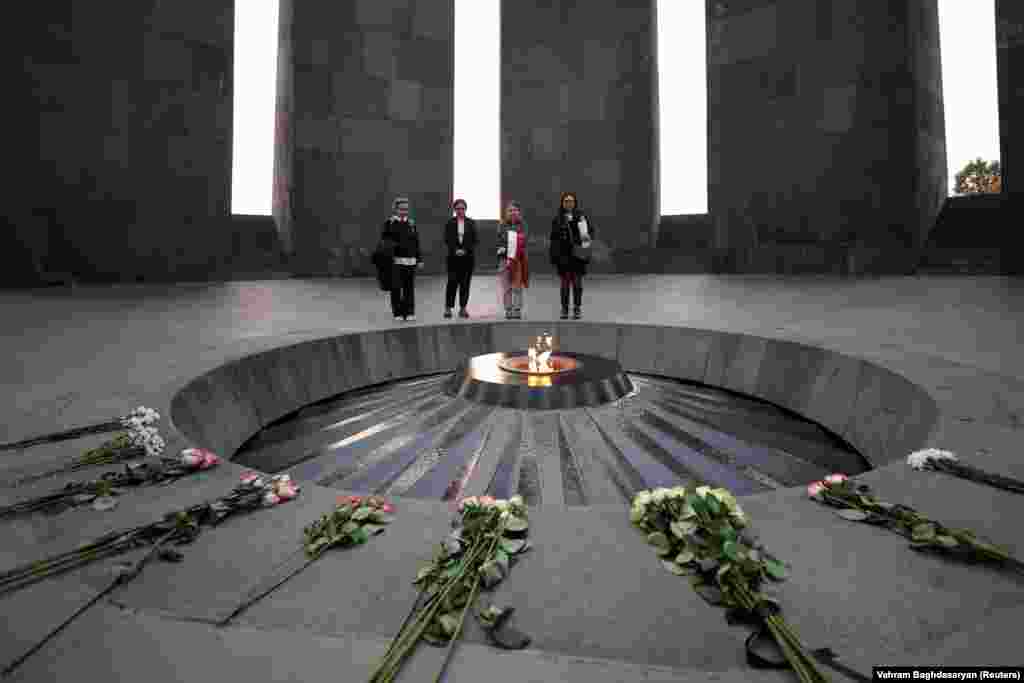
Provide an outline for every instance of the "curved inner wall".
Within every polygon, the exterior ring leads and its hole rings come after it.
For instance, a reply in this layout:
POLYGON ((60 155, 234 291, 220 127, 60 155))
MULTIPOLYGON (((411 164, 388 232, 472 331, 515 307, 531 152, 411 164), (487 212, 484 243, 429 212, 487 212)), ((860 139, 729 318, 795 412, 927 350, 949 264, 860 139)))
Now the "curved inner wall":
MULTIPOLYGON (((924 390, 899 375, 873 363, 820 348, 740 334, 690 328, 574 322, 544 326, 557 337, 560 349, 615 358, 628 373, 655 375, 705 384, 762 399, 811 419, 845 440, 873 465, 894 461, 925 445, 938 417, 936 404, 924 390)), ((490 353, 497 349, 522 348, 542 330, 537 324, 499 322, 410 327, 344 335, 279 347, 219 366, 190 382, 173 398, 170 416, 176 427, 194 443, 221 453, 234 453, 258 431, 305 406, 372 385, 434 373, 451 372, 468 357, 490 353)))
POLYGON ((870 468, 868 463, 822 427, 767 403, 714 388, 646 375, 630 375, 634 394, 606 404, 559 410, 508 409, 438 392, 454 375, 450 374, 394 382, 368 390, 352 392, 303 409, 261 430, 233 457, 237 463, 266 472, 288 472, 295 479, 366 494, 397 495, 437 500, 481 493, 503 498, 520 493, 529 505, 579 505, 630 502, 637 491, 662 486, 701 484, 726 487, 741 496, 809 483, 837 471, 856 475, 870 468))

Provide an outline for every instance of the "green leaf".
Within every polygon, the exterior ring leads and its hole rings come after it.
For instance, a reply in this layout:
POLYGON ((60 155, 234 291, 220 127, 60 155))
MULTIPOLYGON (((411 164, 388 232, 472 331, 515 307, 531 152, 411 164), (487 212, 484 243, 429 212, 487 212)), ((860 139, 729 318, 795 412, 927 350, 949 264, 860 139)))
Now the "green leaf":
POLYGON ((513 515, 505 522, 505 533, 521 533, 526 531, 529 527, 527 520, 513 515))
POLYGON ((667 551, 671 549, 671 543, 666 535, 660 531, 647 535, 647 542, 662 551, 667 551))
POLYGON ((661 560, 662 566, 668 571, 678 576, 682 576, 689 573, 686 569, 680 566, 674 562, 669 560, 661 560))
POLYGON ((836 514, 849 521, 863 521, 869 518, 868 513, 860 510, 852 509, 843 509, 836 511, 836 514))
POLYGON ((779 580, 785 579, 788 574, 786 567, 780 562, 772 558, 765 558, 764 565, 767 572, 772 578, 779 580))
POLYGON ((709 514, 707 504, 705 503, 703 498, 695 494, 689 494, 686 498, 686 504, 694 511, 695 515, 705 514, 704 515, 709 514))
POLYGON ((360 526, 357 523, 350 521, 342 525, 340 532, 342 535, 346 535, 350 534, 360 526))
POLYGON ((445 633, 449 638, 455 634, 459 624, 459 618, 458 614, 448 613, 442 615, 439 619, 440 624, 445 633))
POLYGON ((501 569, 504 576, 508 574, 510 561, 510 556, 505 551, 498 549, 495 555, 495 560, 501 569))
POLYGON ((527 545, 526 541, 522 539, 514 539, 502 538, 499 544, 502 550, 512 556, 519 554, 524 551, 527 545))
POLYGON ((367 519, 373 512, 371 508, 364 506, 357 509, 352 515, 350 520, 357 521, 363 521, 367 519))
POLYGON ((434 570, 434 565, 429 565, 421 568, 418 572, 416 578, 413 583, 417 584, 421 582, 427 578, 434 570))
POLYGON ((735 541, 726 541, 722 547, 723 554, 729 559, 735 562, 741 559, 738 546, 735 541))
POLYGON ((680 565, 686 564, 694 561, 695 557, 694 553, 687 549, 685 549, 676 556, 674 562, 680 565))
POLYGON ((946 548, 953 548, 958 547, 959 543, 956 538, 946 535, 936 535, 935 541, 940 545, 946 548))
POLYGON ((349 538, 356 544, 361 544, 366 543, 369 538, 369 535, 365 529, 360 527, 353 531, 349 533, 349 538))
POLYGON ((673 521, 670 526, 672 532, 677 538, 681 539, 685 538, 688 534, 693 532, 697 528, 697 524, 695 522, 685 521, 673 521))
POLYGON ((709 493, 704 499, 711 515, 717 517, 722 513, 722 505, 715 496, 709 493))
POLYGON ((937 535, 935 525, 929 523, 917 524, 912 529, 912 540, 919 542, 926 542, 934 540, 937 535))

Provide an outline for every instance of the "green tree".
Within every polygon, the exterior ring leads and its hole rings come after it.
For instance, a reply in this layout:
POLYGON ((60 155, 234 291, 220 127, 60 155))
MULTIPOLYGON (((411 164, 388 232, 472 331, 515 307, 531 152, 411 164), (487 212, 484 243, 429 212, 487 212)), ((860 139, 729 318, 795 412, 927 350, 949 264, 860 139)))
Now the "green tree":
POLYGON ((979 156, 973 161, 967 163, 955 177, 956 186, 956 192, 960 194, 979 193, 998 193, 1001 189, 1001 174, 999 161, 986 162, 979 156))

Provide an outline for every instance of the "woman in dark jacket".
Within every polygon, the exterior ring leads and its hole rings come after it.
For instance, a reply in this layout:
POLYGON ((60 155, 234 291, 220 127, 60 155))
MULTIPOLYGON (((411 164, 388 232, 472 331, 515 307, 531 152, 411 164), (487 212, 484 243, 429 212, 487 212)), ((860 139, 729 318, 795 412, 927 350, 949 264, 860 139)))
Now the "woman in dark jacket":
POLYGON ((582 291, 582 280, 586 272, 589 248, 594 235, 594 227, 579 208, 575 194, 567 192, 561 195, 560 209, 553 219, 550 237, 550 254, 551 262, 556 268, 561 280, 561 319, 568 319, 569 293, 571 286, 574 302, 573 319, 581 319, 582 291))
POLYGON ((381 242, 385 244, 393 244, 393 268, 391 280, 391 305, 395 321, 415 321, 415 275, 417 267, 422 268, 423 264, 421 256, 418 232, 414 221, 409 215, 409 199, 402 197, 394 199, 393 206, 394 214, 384 223, 381 242))
POLYGON ((456 199, 453 205, 455 216, 448 221, 445 227, 445 243, 447 247, 447 265, 448 275, 444 318, 451 319, 457 290, 459 295, 460 309, 458 314, 460 318, 469 318, 467 307, 471 280, 475 262, 475 248, 478 240, 475 220, 466 217, 467 204, 464 199, 456 199))

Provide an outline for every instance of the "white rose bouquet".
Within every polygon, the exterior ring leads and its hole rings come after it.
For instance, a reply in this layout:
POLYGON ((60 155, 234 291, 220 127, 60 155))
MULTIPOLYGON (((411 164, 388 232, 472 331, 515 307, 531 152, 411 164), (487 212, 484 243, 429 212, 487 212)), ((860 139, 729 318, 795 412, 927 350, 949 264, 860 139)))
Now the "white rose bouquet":
POLYGON ((819 668, 815 658, 825 658, 824 650, 812 652, 805 647, 791 627, 783 618, 778 603, 762 591, 766 580, 783 580, 788 572, 785 565, 766 551, 749 532, 747 517, 731 492, 723 488, 697 486, 692 491, 685 487, 663 488, 639 492, 633 500, 630 521, 646 534, 648 543, 656 548, 665 569, 676 575, 689 576, 696 591, 709 603, 729 608, 729 619, 760 623, 763 629, 747 640, 748 659, 760 658, 754 651, 754 642, 770 633, 789 665, 804 683, 823 683, 828 680, 819 668))
POLYGON ((126 429, 134 431, 155 425, 161 417, 157 411, 141 405, 122 417, 83 427, 79 427, 10 443, 0 444, 0 451, 9 450, 18 450, 45 443, 51 443, 66 440, 80 438, 85 436, 110 432, 126 429))

